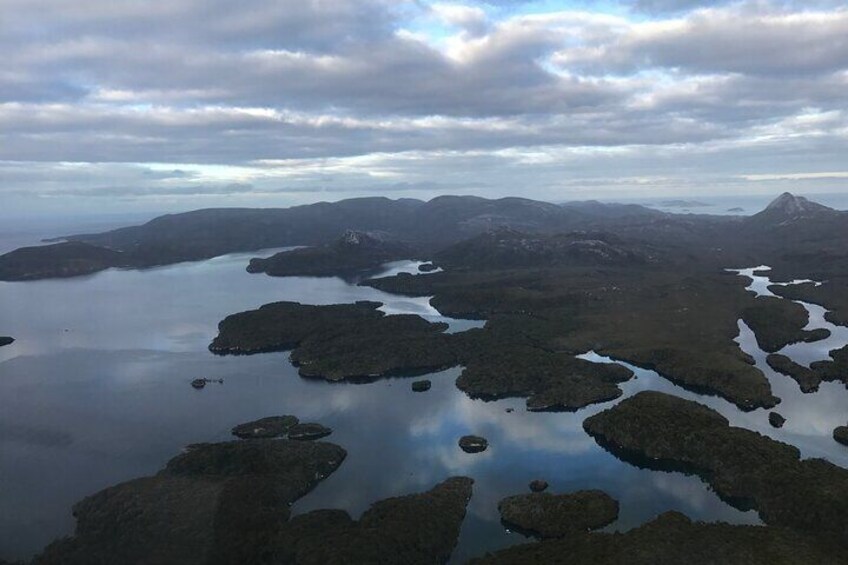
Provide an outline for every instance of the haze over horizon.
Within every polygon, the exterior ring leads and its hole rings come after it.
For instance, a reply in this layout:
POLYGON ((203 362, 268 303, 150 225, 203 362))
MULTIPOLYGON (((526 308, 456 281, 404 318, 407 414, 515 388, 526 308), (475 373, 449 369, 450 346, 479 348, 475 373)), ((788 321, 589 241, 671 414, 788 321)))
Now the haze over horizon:
POLYGON ((178 0, 156 4, 109 0, 3 0, 0 31, 4 60, 0 70, 0 193, 6 214, 25 214, 178 210, 214 206, 280 206, 369 195, 428 198, 443 194, 510 195, 554 201, 585 199, 684 198, 712 195, 844 192, 848 177, 844 159, 848 152, 848 9, 843 2, 766 0, 726 2, 648 0, 588 2, 558 0, 433 2, 424 0, 246 1, 236 7, 220 0, 178 0))

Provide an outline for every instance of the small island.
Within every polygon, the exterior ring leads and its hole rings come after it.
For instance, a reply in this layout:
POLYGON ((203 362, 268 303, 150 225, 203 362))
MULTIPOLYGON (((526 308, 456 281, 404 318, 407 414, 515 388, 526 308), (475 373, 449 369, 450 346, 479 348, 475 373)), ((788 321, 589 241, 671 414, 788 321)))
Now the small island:
POLYGON ((15 340, 14 338, 7 336, 0 336, 0 347, 6 346, 12 344, 15 340))
POLYGON ((619 503, 601 490, 588 490, 556 495, 548 493, 537 492, 512 496, 501 500, 498 506, 502 522, 507 528, 529 536, 544 538, 558 538, 572 534, 603 528, 618 519, 619 503))

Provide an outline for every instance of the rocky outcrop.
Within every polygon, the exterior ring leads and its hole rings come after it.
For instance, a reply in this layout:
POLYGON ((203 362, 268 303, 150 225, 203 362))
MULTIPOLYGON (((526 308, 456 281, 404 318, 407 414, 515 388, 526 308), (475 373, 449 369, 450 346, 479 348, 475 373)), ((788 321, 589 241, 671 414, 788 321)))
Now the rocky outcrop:
POLYGON ((596 490, 586 490, 566 494, 534 493, 517 495, 503 499, 498 506, 502 522, 507 528, 529 535, 542 538, 555 538, 565 536, 569 534, 602 528, 617 519, 619 510, 618 502, 602 491, 596 490))
POLYGON ((848 471, 821 459, 801 460, 798 449, 743 428, 731 427, 721 414, 703 405, 658 392, 641 392, 612 408, 586 419, 583 426, 600 444, 622 459, 644 467, 698 473, 723 498, 740 506, 755 508, 767 524, 794 528, 811 534, 848 542, 848 471))
POLYGON ((252 273, 263 272, 272 276, 336 276, 347 277, 377 269, 383 264, 390 261, 413 258, 416 254, 411 246, 395 240, 383 233, 348 230, 336 241, 323 246, 299 248, 278 253, 269 258, 263 259, 256 258, 251 260, 247 270, 252 273))
POLYGON ((14 338, 7 336, 0 336, 0 347, 12 344, 15 341, 14 338))
POLYGON ((848 426, 840 426, 835 428, 833 432, 833 436, 834 440, 843 445, 848 446, 848 426))
POLYGON ((329 563, 402 563, 406 565, 418 565, 446 563, 456 545, 468 502, 471 498, 473 479, 455 476, 442 482, 427 492, 387 499, 374 504, 356 521, 342 510, 319 510, 295 517, 277 536, 272 562, 279 564, 318 565, 329 563))
POLYGON ((438 265, 456 269, 482 268, 491 269, 562 265, 577 266, 594 265, 641 265, 654 260, 652 249, 629 242, 611 233, 580 231, 551 235, 524 233, 509 229, 491 231, 447 248, 436 254, 435 261, 438 265))

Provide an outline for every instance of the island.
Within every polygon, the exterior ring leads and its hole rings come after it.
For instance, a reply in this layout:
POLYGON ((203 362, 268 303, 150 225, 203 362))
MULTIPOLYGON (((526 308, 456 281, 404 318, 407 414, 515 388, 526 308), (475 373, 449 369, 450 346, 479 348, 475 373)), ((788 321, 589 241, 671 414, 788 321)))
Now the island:
MULTIPOLYGON (((450 477, 425 492, 377 501, 356 521, 343 510, 317 510, 291 518, 289 506, 337 470, 346 457, 345 449, 330 443, 272 439, 264 434, 250 434, 252 439, 188 446, 185 452, 171 459, 159 473, 113 486, 86 498, 73 506, 78 525, 74 536, 54 542, 33 560, 33 565, 79 565, 97 563, 174 563, 204 565, 210 563, 344 563, 379 562, 387 556, 404 563, 440 563, 448 561, 456 543, 472 491, 473 480, 465 477, 450 477)), ((246 430, 264 425, 289 424, 294 416, 285 419, 241 424, 233 430, 246 430)))
POLYGON ((846 541, 848 535, 848 470, 821 459, 801 459, 798 449, 743 428, 732 427, 722 415, 701 404, 658 392, 641 392, 611 408, 584 420, 584 428, 598 443, 623 460, 649 468, 679 471, 698 474, 725 500, 743 508, 755 508, 765 524, 790 528, 837 543, 846 541))
POLYGON ((12 344, 15 340, 14 338, 7 336, 0 336, 0 347, 6 346, 12 344))
POLYGON ((502 523, 509 529, 534 537, 547 538, 559 538, 572 534, 603 528, 616 520, 619 513, 619 503, 604 492, 597 490, 588 490, 556 495, 548 493, 537 492, 512 496, 501 500, 498 505, 502 523))

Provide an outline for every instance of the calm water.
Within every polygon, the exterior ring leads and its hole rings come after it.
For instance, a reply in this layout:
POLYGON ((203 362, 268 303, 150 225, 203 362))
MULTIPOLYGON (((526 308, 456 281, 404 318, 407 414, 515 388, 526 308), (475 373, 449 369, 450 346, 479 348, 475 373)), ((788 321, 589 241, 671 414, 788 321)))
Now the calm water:
MULTIPOLYGON (((761 211, 779 194, 776 193, 756 195, 720 195, 688 196, 680 198, 625 199, 621 201, 640 204, 669 213, 688 214, 743 215, 751 215, 761 211)), ((797 194, 814 201, 839 210, 848 210, 848 196, 843 191, 833 193, 823 193, 797 194)))
MULTIPOLYGON (((295 513, 330 507, 347 509, 355 518, 375 500, 427 489, 450 475, 469 475, 477 481, 454 559, 457 563, 485 551, 525 540, 501 527, 496 506, 501 497, 526 491, 530 479, 546 478, 554 492, 601 487, 621 502, 621 517, 610 529, 626 530, 672 508, 698 519, 758 524, 755 512, 742 513, 719 500, 699 479, 681 474, 647 471, 623 463, 596 445, 582 430, 583 419, 615 403, 600 404, 571 414, 526 413, 522 399, 487 402, 471 400, 453 386, 459 369, 432 375, 433 388, 425 394, 412 393, 409 379, 389 379, 361 386, 301 380, 283 353, 238 357, 215 357, 206 350, 221 317, 279 299, 322 305, 364 299, 382 301, 388 313, 411 312, 436 320, 444 320, 424 299, 408 299, 353 285, 336 278, 275 278, 245 273, 248 254, 143 271, 109 271, 82 279, 0 284, 0 333, 12 333, 19 341, 0 350, 0 558, 27 558, 57 536, 71 534, 74 524, 69 508, 77 500, 107 486, 157 471, 187 443, 228 440, 232 425, 264 416, 289 413, 334 427, 331 438, 350 452, 342 467, 294 506, 295 513), (457 439, 468 432, 488 437, 491 447, 483 454, 467 455, 456 446, 457 439), (188 383, 199 376, 225 380, 197 392, 188 383)), ((754 356, 784 401, 778 409, 789 420, 781 431, 769 427, 765 410, 744 414, 725 401, 690 394, 649 371, 634 369, 639 377, 623 385, 627 395, 646 389, 661 390, 702 401, 726 414, 732 421, 801 447, 806 456, 821 456, 848 466, 848 452, 829 437, 848 412, 848 395, 843 387, 825 384, 816 395, 802 395, 793 381, 769 370, 748 329, 740 324, 740 345, 754 356)), ((387 272, 415 271, 415 262, 388 265, 387 272)), ((480 324, 449 320, 453 332, 480 324)), ((791 351, 800 358, 822 357, 801 347, 791 351)), ((590 352, 585 358, 599 362, 609 361, 590 352)))

